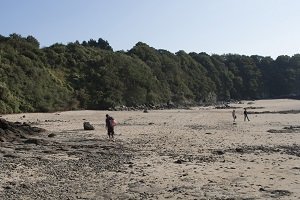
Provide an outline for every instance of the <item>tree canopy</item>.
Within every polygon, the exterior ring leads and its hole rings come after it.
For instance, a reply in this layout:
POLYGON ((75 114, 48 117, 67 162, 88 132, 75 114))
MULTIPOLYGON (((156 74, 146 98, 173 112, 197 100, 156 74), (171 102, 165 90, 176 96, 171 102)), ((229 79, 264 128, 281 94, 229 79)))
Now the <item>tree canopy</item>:
POLYGON ((23 37, 17 34, 12 34, 7 37, 0 35, 0 113, 33 112, 45 112, 61 110, 84 109, 106 109, 122 105, 130 106, 145 105, 153 105, 163 103, 172 102, 180 104, 209 103, 234 99, 276 98, 281 96, 300 93, 300 55, 289 56, 283 55, 274 59, 257 55, 249 56, 233 54, 219 55, 209 55, 205 53, 187 53, 182 50, 175 53, 160 49, 156 49, 140 41, 128 51, 114 51, 107 41, 102 39, 85 41, 81 43, 77 41, 66 45, 57 43, 45 48, 40 48, 39 41, 32 36, 23 37))

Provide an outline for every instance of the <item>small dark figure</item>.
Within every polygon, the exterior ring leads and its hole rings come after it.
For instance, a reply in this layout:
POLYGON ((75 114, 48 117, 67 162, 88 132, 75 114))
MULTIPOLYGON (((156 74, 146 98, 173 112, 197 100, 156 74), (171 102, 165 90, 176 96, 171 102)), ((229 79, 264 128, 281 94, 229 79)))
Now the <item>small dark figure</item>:
POLYGON ((244 109, 244 120, 245 122, 247 118, 248 121, 250 121, 248 117, 248 113, 245 107, 244 109))
POLYGON ((234 123, 237 117, 234 109, 232 112, 233 121, 234 123))
POLYGON ((110 116, 107 114, 106 115, 106 125, 107 131, 109 138, 110 139, 114 139, 114 128, 113 123, 112 123, 114 119, 110 116))

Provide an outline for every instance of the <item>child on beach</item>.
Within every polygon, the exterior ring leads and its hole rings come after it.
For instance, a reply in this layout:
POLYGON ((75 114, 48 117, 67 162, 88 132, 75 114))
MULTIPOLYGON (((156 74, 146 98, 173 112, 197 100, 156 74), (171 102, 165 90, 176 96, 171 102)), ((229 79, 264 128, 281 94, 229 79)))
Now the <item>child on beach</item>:
POLYGON ((250 121, 248 117, 248 113, 245 107, 244 109, 244 120, 245 122, 247 118, 248 121, 250 121))
POLYGON ((232 111, 233 122, 235 122, 236 118, 237 118, 236 115, 235 110, 232 111))

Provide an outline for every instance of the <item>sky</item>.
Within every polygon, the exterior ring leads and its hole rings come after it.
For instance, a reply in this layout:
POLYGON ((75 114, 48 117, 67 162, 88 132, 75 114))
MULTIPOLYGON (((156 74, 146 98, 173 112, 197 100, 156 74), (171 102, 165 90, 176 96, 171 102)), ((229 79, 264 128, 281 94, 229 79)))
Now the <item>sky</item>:
POLYGON ((14 32, 25 37, 32 35, 39 41, 41 47, 46 47, 56 43, 66 44, 77 40, 80 42, 92 39, 97 40, 101 38, 108 41, 115 51, 121 50, 128 51, 138 42, 143 42, 154 48, 167 50, 174 53, 180 50, 187 52, 205 52, 209 54, 226 54, 230 53, 244 55, 256 55, 276 57, 280 55, 287 55, 291 56, 300 52, 300 0, 0 0, 0 35, 8 36, 14 32))

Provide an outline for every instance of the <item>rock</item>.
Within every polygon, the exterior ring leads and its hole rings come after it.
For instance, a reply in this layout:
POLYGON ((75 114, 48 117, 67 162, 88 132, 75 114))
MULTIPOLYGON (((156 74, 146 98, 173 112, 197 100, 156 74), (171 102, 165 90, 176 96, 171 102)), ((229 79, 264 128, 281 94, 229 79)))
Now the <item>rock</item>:
POLYGON ((84 130, 94 130, 95 128, 88 122, 84 122, 83 125, 84 126, 84 130))
POLYGON ((18 158, 19 156, 17 154, 13 153, 7 153, 3 155, 3 157, 12 158, 18 158))
POLYGON ((174 163, 179 164, 181 164, 186 161, 179 159, 174 162, 174 163))
POLYGON ((56 136, 56 134, 54 133, 52 133, 47 136, 51 138, 56 136))
POLYGON ((275 196, 272 197, 278 198, 279 197, 286 196, 290 196, 292 193, 290 191, 286 190, 271 190, 270 193, 275 196))
POLYGON ((42 139, 34 138, 30 138, 26 140, 25 139, 24 143, 29 144, 31 144, 42 145, 47 143, 48 142, 42 139))
POLYGON ((300 167, 293 167, 292 169, 296 170, 300 170, 300 167))
POLYGON ((236 150, 235 148, 236 152, 242 153, 243 151, 243 149, 241 148, 236 148, 236 150))
POLYGON ((0 119, 0 128, 5 130, 6 129, 9 127, 9 123, 5 120, 4 119, 0 119))
POLYGON ((3 187, 3 188, 8 190, 11 189, 12 189, 12 187, 8 185, 6 186, 3 187))
POLYGON ((225 152, 221 150, 217 150, 214 152, 218 155, 223 155, 225 152))
POLYGON ((0 142, 6 142, 6 139, 5 138, 0 136, 0 142))
POLYGON ((11 142, 16 140, 17 141, 21 139, 25 139, 29 137, 28 136, 37 134, 38 133, 43 132, 46 130, 41 128, 35 127, 31 127, 28 123, 12 122, 6 121, 5 119, 1 118, 0 119, 0 141, 5 142, 11 142))
POLYGON ((175 187, 169 190, 167 191, 172 192, 179 191, 179 188, 175 187))

